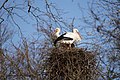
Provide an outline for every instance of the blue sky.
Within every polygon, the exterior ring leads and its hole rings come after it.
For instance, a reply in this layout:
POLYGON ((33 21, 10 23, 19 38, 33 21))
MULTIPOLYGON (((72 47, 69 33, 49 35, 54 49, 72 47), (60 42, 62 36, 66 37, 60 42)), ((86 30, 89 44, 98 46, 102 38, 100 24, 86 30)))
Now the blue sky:
MULTIPOLYGON (((90 0, 48 0, 49 4, 50 2, 53 3, 54 3, 57 8, 62 10, 62 11, 66 13, 61 16, 65 19, 63 20, 65 20, 69 23, 71 22, 73 18, 75 18, 74 25, 75 27, 79 29, 80 32, 85 38, 84 34, 85 36, 85 31, 81 29, 85 26, 87 26, 80 20, 82 19, 82 15, 83 13, 82 13, 80 7, 79 9, 79 5, 82 9, 82 10, 84 13, 84 16, 88 16, 87 9, 88 5, 88 1, 90 0)), ((36 22, 34 18, 30 16, 30 12, 29 14, 23 13, 23 12, 19 10, 14 10, 19 14, 24 18, 25 18, 26 21, 24 21, 19 18, 15 16, 14 17, 14 18, 16 22, 20 27, 24 36, 28 38, 28 39, 32 37, 32 36, 36 36, 36 22)), ((33 5, 36 6, 37 6, 42 9, 43 7, 43 11, 45 7, 44 0, 33 0, 35 1, 33 5)), ((18 41, 19 43, 19 38, 16 36, 20 36, 17 34, 19 30, 18 30, 16 26, 11 25, 11 27, 15 28, 16 31, 14 35, 15 37, 14 36, 13 41, 18 41)), ((16 0, 16 3, 22 3, 21 0, 16 0)), ((12 0, 11 3, 12 5, 12 0)))
MULTIPOLYGON (((75 17, 75 26, 77 26, 81 24, 82 26, 83 24, 84 23, 80 22, 79 18, 82 18, 82 15, 79 7, 78 6, 79 3, 81 7, 84 8, 85 8, 84 11, 85 11, 86 8, 87 10, 87 4, 88 0, 72 0, 74 1, 70 0, 51 0, 52 3, 56 3, 55 4, 58 9, 64 10, 62 11, 67 13, 63 15, 64 19, 70 21, 75 17)), ((28 35, 32 33, 30 32, 34 32, 34 28, 35 30, 34 26, 35 22, 30 20, 30 18, 28 22, 31 22, 29 24, 23 23, 24 24, 20 24, 21 28, 23 31, 24 32, 28 35), (30 28, 25 28, 28 27, 30 28)), ((43 7, 45 6, 42 1, 40 1, 36 0, 39 2, 37 2, 37 6, 41 8, 45 8, 43 7)))

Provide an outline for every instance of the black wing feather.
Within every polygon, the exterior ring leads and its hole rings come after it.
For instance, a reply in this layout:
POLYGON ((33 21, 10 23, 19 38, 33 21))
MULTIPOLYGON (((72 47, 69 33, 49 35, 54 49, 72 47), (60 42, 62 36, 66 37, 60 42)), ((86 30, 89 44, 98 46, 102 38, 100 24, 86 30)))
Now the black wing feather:
POLYGON ((61 40, 72 40, 74 39, 69 37, 65 37, 63 36, 67 33, 65 33, 63 34, 57 38, 54 42, 54 44, 55 46, 57 42, 61 40))

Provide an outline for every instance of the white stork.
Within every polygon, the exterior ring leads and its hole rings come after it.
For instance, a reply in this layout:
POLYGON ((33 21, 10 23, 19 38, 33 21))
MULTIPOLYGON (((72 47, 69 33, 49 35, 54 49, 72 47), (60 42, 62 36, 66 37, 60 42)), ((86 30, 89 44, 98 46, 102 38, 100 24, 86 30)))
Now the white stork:
POLYGON ((60 36, 60 28, 57 28, 55 29, 53 34, 56 39, 60 36))
POLYGON ((73 29, 73 32, 67 32, 61 35, 54 41, 54 45, 58 44, 56 43, 58 42, 66 44, 69 44, 70 48, 73 43, 74 45, 74 41, 75 42, 81 41, 82 38, 77 29, 73 29))
MULTIPOLYGON (((60 28, 56 28, 53 33, 53 37, 54 41, 55 42, 55 41, 60 35, 60 30, 61 32, 60 28)), ((66 44, 68 43, 64 41, 66 40, 61 40, 59 42, 61 46, 62 43, 62 45, 66 43, 66 44)), ((71 41, 71 38, 67 38, 70 39, 71 41)), ((65 39, 65 37, 63 38, 65 39)), ((56 45, 57 44, 55 44, 55 45, 56 45)))

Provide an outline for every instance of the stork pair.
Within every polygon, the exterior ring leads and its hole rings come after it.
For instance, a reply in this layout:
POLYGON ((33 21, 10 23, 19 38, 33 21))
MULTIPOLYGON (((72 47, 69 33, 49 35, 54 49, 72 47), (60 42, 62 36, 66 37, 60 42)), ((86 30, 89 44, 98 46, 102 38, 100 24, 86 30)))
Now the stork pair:
POLYGON ((54 34, 54 35, 56 38, 55 42, 54 40, 54 45, 58 44, 56 43, 68 44, 70 48, 71 46, 71 45, 75 43, 76 42, 81 41, 82 38, 78 30, 77 29, 73 29, 73 32, 65 32, 64 34, 60 35, 60 28, 56 28, 54 34))

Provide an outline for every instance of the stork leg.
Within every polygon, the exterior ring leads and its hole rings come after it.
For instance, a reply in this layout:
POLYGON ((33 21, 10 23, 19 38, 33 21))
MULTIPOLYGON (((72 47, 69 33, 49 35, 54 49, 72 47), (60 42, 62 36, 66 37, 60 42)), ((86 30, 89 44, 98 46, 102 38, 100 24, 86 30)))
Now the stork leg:
POLYGON ((71 49, 71 44, 68 44, 68 49, 71 49))
POLYGON ((75 47, 74 43, 72 43, 71 46, 73 49, 75 47))

